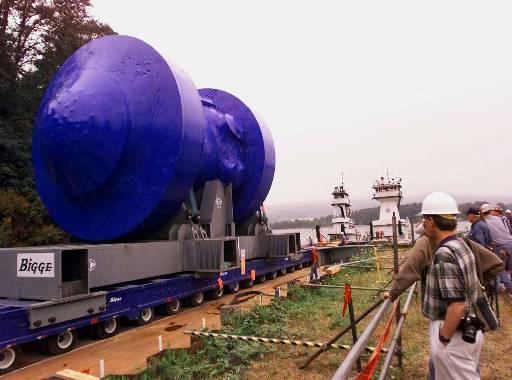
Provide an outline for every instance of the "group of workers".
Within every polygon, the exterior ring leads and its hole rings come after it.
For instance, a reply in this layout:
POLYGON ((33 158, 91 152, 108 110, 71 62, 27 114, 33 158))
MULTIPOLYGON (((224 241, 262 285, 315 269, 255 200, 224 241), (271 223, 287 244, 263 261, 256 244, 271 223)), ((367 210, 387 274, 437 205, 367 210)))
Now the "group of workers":
POLYGON ((503 260, 505 264, 504 270, 498 274, 498 285, 500 291, 505 291, 512 294, 512 281, 510 273, 512 270, 512 214, 511 210, 506 210, 505 214, 500 206, 492 206, 489 204, 483 204, 479 209, 471 208, 466 211, 466 218, 471 224, 471 228, 468 234, 468 238, 491 250, 503 260))
MULTIPOLYGON (((431 353, 429 364, 429 379, 444 380, 467 380, 480 379, 480 355, 484 339, 482 333, 490 328, 488 322, 482 315, 487 301, 487 311, 491 311, 484 290, 493 284, 500 284, 512 295, 512 280, 510 276, 512 269, 512 211, 506 210, 504 214, 501 207, 483 204, 480 209, 470 208, 465 212, 467 220, 471 223, 471 228, 466 237, 462 238, 456 234, 458 207, 455 199, 445 192, 434 192, 423 200, 421 213, 422 221, 416 228, 416 233, 420 235, 411 250, 406 253, 407 258, 400 268, 391 285, 390 291, 384 293, 384 297, 394 301, 414 283, 421 280, 422 312, 429 321, 429 338, 431 353)), ((312 256, 311 281, 319 277, 318 271, 319 259, 317 250, 313 249, 312 256)))
POLYGON ((510 227, 510 219, 503 215, 500 208, 485 204, 479 209, 470 209, 466 211, 466 217, 472 226, 467 238, 459 238, 456 234, 458 207, 453 197, 446 193, 437 192, 425 197, 420 215, 424 218, 416 230, 421 236, 407 254, 407 259, 401 267, 391 286, 391 290, 383 296, 394 300, 415 282, 421 279, 422 289, 422 312, 429 320, 429 337, 431 352, 429 367, 429 379, 480 379, 480 354, 483 343, 483 333, 487 326, 479 317, 479 311, 485 298, 484 287, 495 282, 496 276, 510 290, 512 283, 508 270, 512 269, 512 237, 510 227))

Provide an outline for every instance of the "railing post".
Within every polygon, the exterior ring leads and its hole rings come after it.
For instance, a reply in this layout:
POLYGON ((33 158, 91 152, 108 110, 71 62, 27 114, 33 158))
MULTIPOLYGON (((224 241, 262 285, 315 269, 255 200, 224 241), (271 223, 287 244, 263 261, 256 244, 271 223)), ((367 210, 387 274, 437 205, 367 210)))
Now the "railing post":
POLYGON ((499 286, 498 288, 499 283, 497 279, 495 279, 494 284, 494 296, 495 302, 496 316, 500 325, 501 325, 500 317, 499 302, 499 286))
POLYGON ((332 378, 334 380, 344 380, 349 377, 353 366, 359 357, 362 351, 366 346, 371 336, 377 327, 381 319, 382 319, 391 303, 390 299, 383 300, 383 302, 377 313, 367 326, 352 348, 349 352, 332 378))
MULTIPOLYGON (((395 213, 393 212, 392 220, 393 238, 393 256, 394 270, 394 274, 397 275, 399 271, 398 244, 397 227, 397 219, 395 213)), ((399 333, 397 341, 397 350, 396 348, 398 359, 398 367, 402 369, 403 361, 403 351, 402 344, 401 333, 399 333)), ((401 316, 400 307, 400 299, 398 299, 398 304, 396 310, 396 322, 398 327, 401 316)))
MULTIPOLYGON (((353 305, 352 298, 351 296, 348 302, 349 314, 351 326, 353 342, 354 346, 355 345, 357 341, 357 332, 356 323, 355 319, 353 305)), ((356 364, 357 372, 361 372, 362 369, 360 356, 357 360, 356 364)), ((347 286, 350 288, 350 285, 347 286)))

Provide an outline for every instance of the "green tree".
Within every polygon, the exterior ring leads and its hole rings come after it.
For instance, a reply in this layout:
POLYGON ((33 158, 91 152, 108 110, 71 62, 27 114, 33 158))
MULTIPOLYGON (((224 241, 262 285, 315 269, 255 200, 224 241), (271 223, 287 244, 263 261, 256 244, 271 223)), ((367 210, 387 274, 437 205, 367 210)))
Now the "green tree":
POLYGON ((84 44, 103 35, 115 34, 108 25, 99 22, 89 15, 90 0, 0 0, 0 190, 10 190, 8 199, 16 203, 18 208, 4 208, 1 215, 0 245, 10 245, 48 243, 62 240, 66 235, 54 231, 50 220, 35 190, 31 164, 31 143, 32 129, 40 101, 51 78, 68 56, 84 44), (37 231, 48 235, 49 241, 33 232, 28 226, 23 227, 23 221, 40 226, 37 231), (25 212, 27 206, 38 215, 30 215, 25 212))

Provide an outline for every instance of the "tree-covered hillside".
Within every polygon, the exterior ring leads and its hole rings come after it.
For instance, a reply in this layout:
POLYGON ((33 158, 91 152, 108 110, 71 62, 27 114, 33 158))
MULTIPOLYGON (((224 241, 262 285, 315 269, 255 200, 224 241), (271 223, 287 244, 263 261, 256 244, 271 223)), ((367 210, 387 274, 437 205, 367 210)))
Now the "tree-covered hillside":
MULTIPOLYGON (((278 229, 283 228, 312 228, 316 225, 327 226, 331 225, 332 214, 310 220, 297 219, 281 221, 271 224, 272 228, 278 229)), ((377 220, 379 217, 379 207, 372 207, 353 211, 353 215, 354 223, 362 225, 369 225, 372 220, 377 220)), ((408 218, 413 221, 421 210, 421 203, 401 204, 399 211, 402 218, 408 218)), ((464 212, 471 207, 479 208, 483 204, 489 202, 485 201, 476 201, 474 202, 468 202, 458 205, 459 209, 461 212, 460 219, 464 218, 464 212)), ((496 205, 500 205, 504 209, 512 209, 512 204, 505 204, 500 202, 496 205)))
POLYGON ((31 146, 32 130, 39 103, 51 77, 70 54, 87 42, 97 37, 114 33, 110 27, 95 20, 88 13, 91 5, 89 0, 0 0, 0 246, 10 246, 64 242, 68 237, 59 229, 53 225, 39 199, 34 186, 31 164, 31 146))

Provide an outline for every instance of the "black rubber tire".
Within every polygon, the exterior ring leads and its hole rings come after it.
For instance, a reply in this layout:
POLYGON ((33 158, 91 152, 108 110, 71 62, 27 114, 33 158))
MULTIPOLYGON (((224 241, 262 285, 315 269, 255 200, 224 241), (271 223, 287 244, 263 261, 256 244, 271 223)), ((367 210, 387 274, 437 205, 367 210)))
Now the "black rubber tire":
POLYGON ((175 299, 163 305, 163 309, 165 314, 168 315, 174 315, 179 313, 182 309, 183 304, 181 300, 179 299, 175 299))
POLYGON ((286 275, 287 271, 286 268, 283 268, 278 271, 278 275, 281 276, 286 275))
POLYGON ((236 282, 231 283, 228 287, 229 292, 233 294, 238 292, 240 289, 240 283, 236 281, 236 282))
POLYGON ((275 271, 271 272, 266 274, 268 275, 266 275, 268 280, 273 280, 277 278, 277 272, 275 271))
POLYGON ((216 287, 216 288, 208 292, 208 297, 211 299, 216 300, 222 298, 224 294, 224 288, 222 287, 216 287))
POLYGON ((261 284, 265 282, 266 281, 266 277, 263 273, 263 275, 261 275, 257 277, 256 278, 256 282, 257 284, 261 284))
POLYGON ((303 264, 301 263, 297 265, 296 264, 296 269, 299 270, 303 269, 303 264))
POLYGON ((288 267, 287 270, 288 273, 292 273, 295 272, 295 266, 291 265, 293 266, 288 267))
POLYGON ((93 326, 94 335, 99 339, 106 339, 115 336, 119 331, 120 324, 118 319, 112 318, 112 319, 100 322, 93 326))
POLYGON ((7 348, 0 350, 0 376, 8 373, 16 369, 17 365, 19 361, 20 353, 20 349, 17 347, 10 347, 12 348, 7 348))
POLYGON ((140 326, 144 326, 149 324, 154 320, 155 316, 155 312, 153 307, 147 307, 141 311, 136 321, 136 323, 140 326))
POLYGON ((243 288, 252 288, 254 285, 254 281, 250 279, 245 279, 247 280, 243 280, 241 284, 243 288))
POLYGON ((204 303, 204 293, 202 292, 200 292, 195 294, 190 297, 190 305, 194 307, 199 306, 204 303))
POLYGON ((71 351, 74 347, 76 343, 76 333, 73 331, 66 330, 57 335, 51 336, 46 340, 46 348, 49 353, 53 355, 58 355, 66 353, 71 351))

